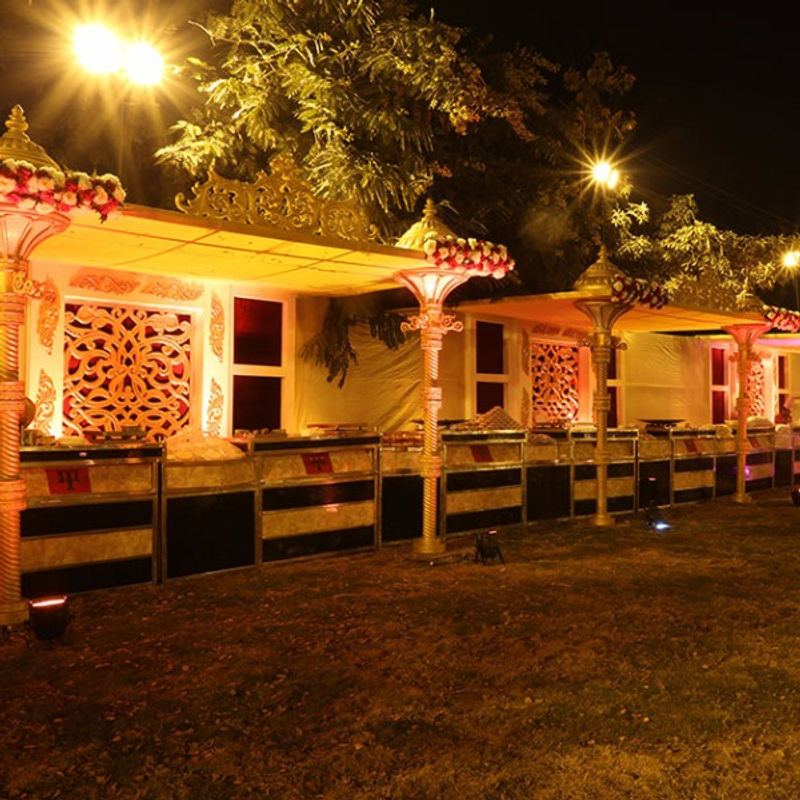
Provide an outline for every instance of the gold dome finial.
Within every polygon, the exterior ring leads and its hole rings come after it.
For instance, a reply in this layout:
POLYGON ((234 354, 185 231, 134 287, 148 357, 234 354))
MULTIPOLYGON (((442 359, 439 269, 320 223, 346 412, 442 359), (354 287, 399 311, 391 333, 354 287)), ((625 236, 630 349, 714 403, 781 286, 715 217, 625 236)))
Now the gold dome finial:
POLYGON ((45 166, 60 169, 56 161, 50 157, 42 147, 31 140, 26 132, 29 126, 25 118, 24 111, 20 105, 15 105, 5 123, 7 130, 0 138, 0 159, 8 158, 27 161, 35 167, 45 166))
POLYGON ((457 238, 456 234, 438 217, 436 206, 432 199, 428 198, 425 204, 422 218, 411 226, 397 241, 396 246, 401 248, 419 250, 423 250, 423 243, 429 238, 444 239, 448 237, 457 238))
POLYGON ((601 244, 597 260, 584 271, 575 282, 573 288, 577 291, 581 291, 596 294, 610 294, 615 276, 624 275, 623 271, 609 260, 607 250, 604 244, 601 244))

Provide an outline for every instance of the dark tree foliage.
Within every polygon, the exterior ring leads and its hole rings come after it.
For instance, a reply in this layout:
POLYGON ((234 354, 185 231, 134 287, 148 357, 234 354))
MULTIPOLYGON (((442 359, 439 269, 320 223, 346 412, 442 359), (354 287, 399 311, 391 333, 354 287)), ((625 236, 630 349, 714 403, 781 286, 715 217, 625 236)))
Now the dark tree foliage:
MULTIPOLYGON (((210 166, 232 177, 250 179, 278 153, 289 152, 320 196, 356 199, 390 242, 417 218, 424 196, 440 200, 445 221, 462 235, 476 235, 506 243, 518 261, 518 274, 500 284, 491 280, 474 281, 460 294, 565 289, 591 258, 599 209, 586 186, 586 163, 596 154, 613 149, 633 125, 633 115, 616 107, 634 79, 600 53, 583 69, 561 70, 543 56, 524 48, 496 53, 487 42, 417 11, 403 0, 235 0, 228 14, 210 16, 204 27, 213 46, 209 59, 188 61, 183 75, 197 87, 199 104, 174 126, 175 141, 159 151, 160 160, 200 178, 210 166)), ((362 316, 342 300, 333 304, 321 331, 304 353, 328 367, 330 379, 343 378, 355 357, 346 332, 362 316)), ((369 316, 374 331, 390 344, 398 344, 397 326, 369 316)))

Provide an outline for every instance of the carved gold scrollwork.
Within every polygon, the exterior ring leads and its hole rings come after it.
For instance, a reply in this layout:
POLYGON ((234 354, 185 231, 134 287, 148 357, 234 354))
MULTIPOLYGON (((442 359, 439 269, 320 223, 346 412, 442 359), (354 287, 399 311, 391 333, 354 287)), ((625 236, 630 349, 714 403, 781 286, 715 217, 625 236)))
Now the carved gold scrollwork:
POLYGON ((55 331, 57 327, 60 311, 60 294, 53 280, 49 276, 42 285, 39 311, 37 321, 37 332, 40 344, 47 349, 48 353, 52 353, 55 331))
POLYGON ((84 429, 119 430, 124 426, 138 426, 144 428, 152 439, 158 434, 169 436, 189 422, 190 384, 191 319, 187 314, 168 313, 140 308, 83 304, 67 305, 65 316, 64 399, 64 427, 78 435, 84 429))
POLYGON ((40 370, 39 381, 37 392, 35 414, 32 427, 41 432, 47 434, 52 434, 52 425, 54 417, 56 394, 55 386, 53 380, 48 376, 44 369, 40 370))
POLYGON ((160 278, 147 282, 142 289, 142 293, 153 295, 176 301, 192 301, 198 299, 203 293, 203 285, 188 283, 175 278, 160 278))
POLYGON ((532 422, 557 423, 576 419, 579 408, 578 379, 578 348, 573 346, 531 341, 531 406, 532 422))
POLYGON ((217 436, 222 436, 222 420, 224 399, 222 389, 215 379, 212 378, 210 384, 210 391, 207 412, 207 420, 206 429, 208 433, 217 436))
POLYGON ((34 299, 39 299, 42 294, 42 283, 29 278, 26 270, 13 270, 12 291, 16 294, 22 295, 34 299))
POLYGON ((81 270, 70 279, 70 286, 88 290, 100 292, 104 294, 114 294, 123 295, 134 291, 139 286, 140 281, 134 278, 112 273, 98 272, 81 270))
POLYGON ((766 409, 765 395, 766 385, 766 372, 763 362, 760 357, 752 359, 747 382, 747 393, 750 398, 750 413, 752 416, 763 417, 766 409))
POLYGON ((222 362, 223 356, 224 328, 225 327, 223 306, 215 291, 211 298, 209 336, 210 347, 214 355, 222 362))
POLYGON ((262 224, 282 230, 334 237, 358 241, 377 238, 376 228, 370 225, 365 214, 351 201, 324 200, 315 196, 309 183, 301 179, 298 167, 287 153, 274 158, 270 165, 270 174, 260 172, 252 184, 222 177, 211 169, 205 184, 197 183, 191 188, 195 197, 188 201, 182 192, 175 197, 176 206, 185 213, 197 216, 250 224, 262 224))

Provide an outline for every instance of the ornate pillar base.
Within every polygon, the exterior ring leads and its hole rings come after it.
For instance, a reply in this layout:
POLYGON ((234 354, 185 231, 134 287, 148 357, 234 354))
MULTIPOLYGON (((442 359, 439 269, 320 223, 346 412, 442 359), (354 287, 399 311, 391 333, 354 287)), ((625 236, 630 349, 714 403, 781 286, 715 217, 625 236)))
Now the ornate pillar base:
POLYGON ((430 557, 444 554, 446 551, 446 543, 442 537, 437 536, 433 537, 420 538, 413 540, 412 551, 413 556, 422 560, 426 560, 430 557))

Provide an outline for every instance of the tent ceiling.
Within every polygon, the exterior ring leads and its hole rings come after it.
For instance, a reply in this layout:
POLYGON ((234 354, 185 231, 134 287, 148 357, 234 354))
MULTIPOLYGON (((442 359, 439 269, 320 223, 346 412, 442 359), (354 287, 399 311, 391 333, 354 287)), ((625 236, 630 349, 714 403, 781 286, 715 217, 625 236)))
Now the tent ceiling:
POLYGON ((232 281, 255 281, 294 291, 318 294, 341 295, 398 287, 392 276, 399 270, 425 266, 423 253, 372 243, 354 243, 190 216, 181 213, 130 205, 122 216, 101 223, 92 216, 75 217, 67 231, 41 244, 34 253, 35 263, 127 270, 144 273, 192 278, 217 278, 232 281))
MULTIPOLYGON (((463 303, 458 306, 458 310, 482 316, 521 320, 552 329, 568 329, 587 330, 591 327, 588 318, 573 305, 577 300, 586 299, 591 296, 580 292, 565 292, 561 293, 504 298, 498 301, 480 301, 463 303)), ((642 306, 636 306, 617 321, 614 327, 614 331, 647 332, 661 331, 668 332, 718 330, 723 326, 762 321, 759 316, 751 312, 719 312, 669 305, 657 310, 642 306)))

